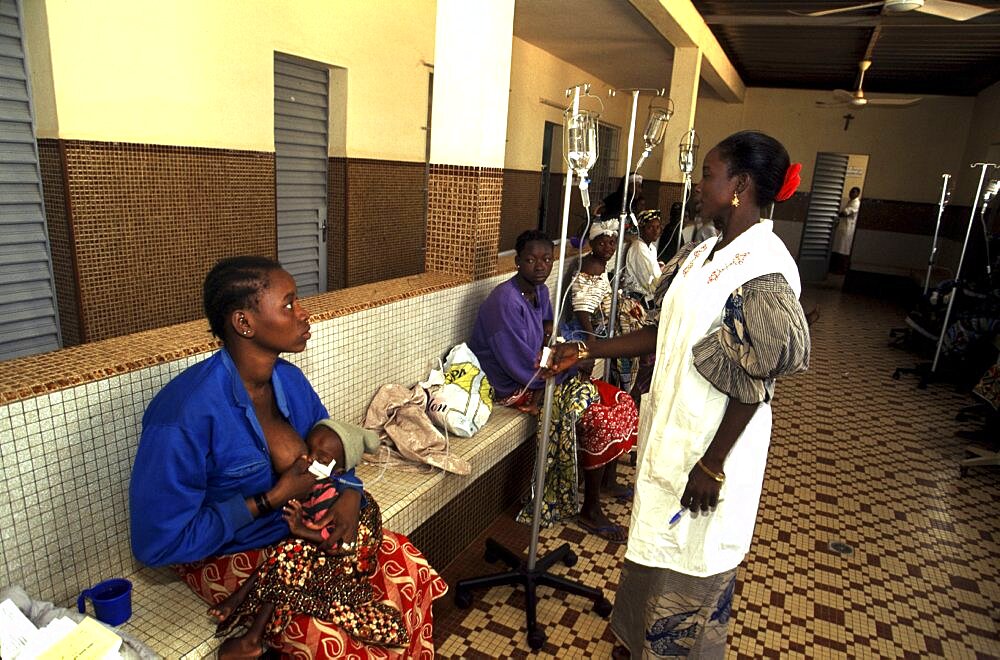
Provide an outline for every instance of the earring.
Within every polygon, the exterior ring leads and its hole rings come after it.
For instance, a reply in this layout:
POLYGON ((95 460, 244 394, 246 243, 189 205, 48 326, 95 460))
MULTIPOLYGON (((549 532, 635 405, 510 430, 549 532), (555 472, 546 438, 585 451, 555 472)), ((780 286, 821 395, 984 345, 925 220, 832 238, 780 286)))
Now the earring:
POLYGON ((736 193, 737 192, 734 192, 733 197, 731 201, 731 206, 735 207, 739 207, 740 203, 740 200, 736 193))
POLYGON ((249 332, 249 330, 244 330, 242 334, 245 335, 247 335, 249 332))

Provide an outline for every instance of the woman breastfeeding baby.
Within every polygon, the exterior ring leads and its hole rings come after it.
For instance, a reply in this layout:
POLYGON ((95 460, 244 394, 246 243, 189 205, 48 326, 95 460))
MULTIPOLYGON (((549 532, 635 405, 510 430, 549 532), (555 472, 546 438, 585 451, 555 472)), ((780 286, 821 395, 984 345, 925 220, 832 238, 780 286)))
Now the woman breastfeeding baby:
MULTIPOLYGON (((387 603, 375 602, 370 579, 377 565, 376 553, 382 541, 382 520, 377 502, 366 492, 352 470, 345 472, 341 470, 317 480, 305 501, 290 499, 282 511, 292 537, 281 544, 235 592, 218 605, 209 609, 209 614, 219 619, 217 636, 227 636, 238 631, 244 631, 224 642, 221 652, 233 650, 238 657, 261 648, 266 635, 279 635, 293 614, 301 613, 329 620, 339 625, 357 640, 388 646, 406 646, 408 636, 400 611, 387 603), (325 546, 337 531, 336 526, 327 522, 333 517, 332 506, 345 489, 363 493, 355 542, 342 541, 325 546), (304 566, 312 567, 308 575, 301 574, 304 566)), ((337 443, 342 442, 329 419, 323 421, 311 430, 301 448, 309 452, 294 459, 298 470, 314 465, 336 465, 337 443)), ((282 472, 291 466, 274 464, 275 471, 282 472)), ((358 433, 369 433, 359 428, 358 433)))
POLYGON ((352 473, 365 450, 374 450, 378 440, 355 427, 330 420, 328 412, 304 374, 279 354, 303 351, 311 336, 307 313, 299 302, 293 278, 273 260, 261 257, 235 257, 218 262, 204 282, 204 307, 213 333, 223 341, 222 349, 176 376, 157 394, 146 409, 129 489, 132 548, 139 561, 151 566, 172 566, 198 595, 213 606, 221 635, 237 634, 222 644, 219 657, 260 657, 268 648, 318 659, 348 656, 433 657, 432 601, 447 592, 447 586, 406 538, 382 528, 379 508, 352 473), (337 468, 331 479, 319 481, 309 469, 314 461, 337 468), (397 650, 370 647, 405 646, 397 650))

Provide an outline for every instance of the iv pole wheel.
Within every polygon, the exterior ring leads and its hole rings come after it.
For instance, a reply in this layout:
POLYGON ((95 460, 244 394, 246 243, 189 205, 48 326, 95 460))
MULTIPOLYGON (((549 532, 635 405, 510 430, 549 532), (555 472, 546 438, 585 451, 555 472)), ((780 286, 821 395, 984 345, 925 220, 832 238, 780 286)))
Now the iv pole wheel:
POLYGON ((495 551, 492 550, 489 544, 487 544, 483 555, 485 562, 493 564, 500 560, 500 558, 495 551))
POLYGON ((603 598, 598 601, 595 601, 593 609, 595 613, 603 618, 607 618, 612 612, 612 603, 605 598, 603 598))
POLYGON ((562 560, 564 565, 568 567, 572 567, 576 564, 578 559, 577 555, 574 552, 570 551, 565 554, 562 560))
POLYGON ((529 646, 534 650, 540 650, 544 645, 547 639, 547 635, 541 630, 537 628, 528 631, 527 638, 529 646))
POLYGON ((456 588, 454 599, 455 605, 460 609, 467 609, 471 606, 472 600, 472 595, 470 590, 460 588, 456 588))

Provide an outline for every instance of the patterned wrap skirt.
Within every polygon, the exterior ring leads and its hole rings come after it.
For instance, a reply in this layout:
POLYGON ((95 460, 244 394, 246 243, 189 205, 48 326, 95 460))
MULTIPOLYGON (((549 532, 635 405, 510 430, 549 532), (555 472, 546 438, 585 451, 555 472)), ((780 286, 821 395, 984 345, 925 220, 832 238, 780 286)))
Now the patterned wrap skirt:
POLYGON ((447 593, 447 585, 406 537, 382 529, 379 508, 369 493, 369 505, 362 511, 358 531, 358 553, 341 557, 328 555, 311 542, 290 538, 262 550, 250 550, 174 567, 191 589, 209 604, 219 604, 255 573, 257 581, 246 600, 219 626, 218 635, 230 635, 249 624, 263 602, 276 605, 265 631, 265 642, 284 656, 299 659, 354 658, 434 658, 431 602, 447 593))
MULTIPOLYGON (((638 428, 638 416, 634 401, 623 391, 597 379, 585 381, 578 378, 571 378, 555 388, 553 400, 542 503, 541 526, 547 526, 555 522, 571 519, 579 513, 577 451, 582 450, 582 468, 594 469, 607 464, 634 447, 638 428), (582 435, 578 439, 578 423, 582 435)), ((519 523, 530 524, 534 505, 529 501, 516 517, 519 523)), ((533 482, 531 493, 537 490, 533 482)))

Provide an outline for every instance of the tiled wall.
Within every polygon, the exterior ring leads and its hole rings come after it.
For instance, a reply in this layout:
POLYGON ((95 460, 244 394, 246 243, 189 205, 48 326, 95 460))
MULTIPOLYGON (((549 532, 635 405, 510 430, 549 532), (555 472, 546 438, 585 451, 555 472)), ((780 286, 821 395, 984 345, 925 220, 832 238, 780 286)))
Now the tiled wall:
POLYGON ((347 197, 346 258, 343 263, 346 270, 345 285, 349 287, 424 272, 426 234, 424 216, 426 176, 425 165, 421 163, 360 159, 348 159, 346 177, 347 197))
POLYGON ((496 168, 431 164, 428 183, 427 239, 427 270, 471 276, 476 280, 495 274, 499 247, 503 176, 503 170, 496 168))
POLYGON ((64 170, 58 141, 49 139, 38 140, 40 170, 43 180, 44 201, 61 331, 64 346, 73 346, 83 342, 80 324, 79 291, 73 238, 66 206, 66 191, 64 183, 64 170))
POLYGON ((327 277, 327 286, 329 290, 347 288, 347 266, 346 262, 347 246, 347 158, 330 157, 328 164, 328 198, 327 277))
MULTIPOLYGON (((21 584, 37 598, 63 602, 97 580, 129 572, 133 566, 128 541, 127 485, 129 472, 136 448, 142 412, 154 394, 178 372, 207 356, 203 352, 0 406, 0 536, 0 584, 21 584)), ((349 421, 361 421, 375 388, 386 382, 414 383, 455 344, 468 338, 478 306, 492 288, 511 275, 507 273, 315 323, 308 351, 290 358, 304 370, 333 416, 349 421)))
MULTIPOLYGON (((909 234, 933 235, 939 208, 937 204, 863 198, 858 214, 857 229, 884 231, 909 234)), ((963 240, 970 210, 968 206, 950 205, 945 208, 941 224, 942 236, 963 240)))
POLYGON ((644 193, 646 197, 648 208, 659 208, 664 219, 670 218, 670 208, 673 203, 681 201, 683 192, 683 185, 678 183, 666 182, 648 182, 644 181, 643 185, 644 193), (655 192, 647 192, 647 187, 651 184, 655 184, 655 192))
POLYGON ((539 228, 540 197, 542 176, 539 172, 505 169, 503 173, 503 193, 501 211, 499 251, 505 251, 513 249, 518 235, 526 230, 539 228))
MULTIPOLYGON (((276 255, 274 157, 272 153, 120 143, 43 139, 38 142, 61 322, 66 346, 110 338, 199 318, 201 277, 219 257, 242 253, 276 255)), ((425 254, 425 166, 421 163, 331 158, 328 177, 328 289, 335 290, 424 272, 425 254)))
MULTIPOLYGON (((80 341, 93 341, 190 320, 200 315, 199 291, 203 275, 220 256, 239 253, 274 255, 274 154, 244 151, 66 140, 55 146, 62 151, 62 160, 51 157, 53 141, 44 140, 43 179, 46 185, 63 183, 66 205, 51 209, 56 229, 67 219, 75 272, 80 314, 76 321, 80 341)), ((54 251, 56 273, 67 272, 63 250, 54 251)), ((57 282, 59 295, 71 299, 73 292, 63 276, 57 282)), ((63 304, 59 310, 72 328, 72 316, 63 304)), ((58 189, 46 190, 46 199, 59 199, 58 189)))

